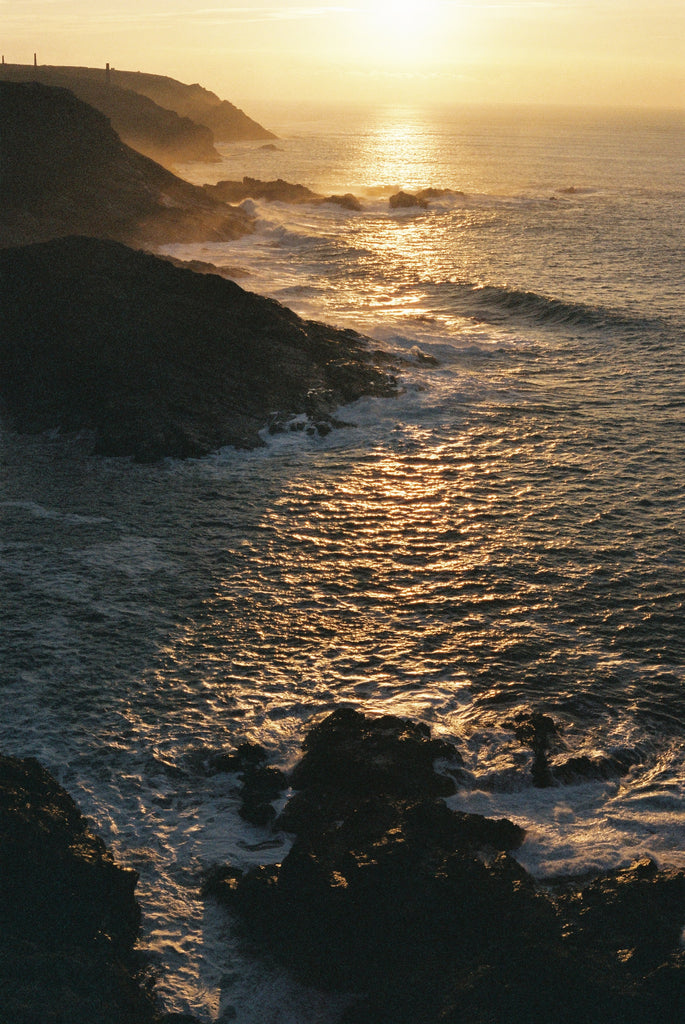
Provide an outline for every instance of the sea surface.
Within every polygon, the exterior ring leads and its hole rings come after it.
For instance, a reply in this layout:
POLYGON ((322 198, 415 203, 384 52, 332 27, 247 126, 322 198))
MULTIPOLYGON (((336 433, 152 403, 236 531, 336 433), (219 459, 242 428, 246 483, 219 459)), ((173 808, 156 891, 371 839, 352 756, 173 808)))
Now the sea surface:
POLYGON ((670 113, 397 109, 361 113, 300 111, 269 124, 280 135, 275 150, 252 144, 224 145, 222 164, 182 168, 196 182, 253 177, 302 183, 324 195, 352 192, 362 201, 361 213, 326 205, 244 204, 256 215, 255 235, 227 244, 168 246, 166 252, 230 268, 241 286, 275 297, 306 317, 355 328, 404 360, 397 399, 364 399, 339 413, 350 425, 323 438, 295 429, 250 452, 225 449, 205 459, 148 466, 89 456, 80 438, 0 436, 1 751, 38 757, 68 789, 121 860, 139 870, 145 946, 153 955, 165 1008, 238 1024, 334 1024, 346 1000, 303 989, 241 950, 229 917, 197 896, 201 872, 218 861, 242 866, 283 859, 289 839, 246 824, 238 815, 237 778, 205 772, 208 753, 248 740, 262 742, 275 764, 292 765, 309 719, 343 705, 419 718, 459 746, 466 760, 453 807, 514 819, 529 830, 518 859, 540 878, 613 867, 648 853, 662 865, 685 865, 685 119, 670 113), (550 714, 564 731, 552 759, 621 757, 628 771, 581 774, 550 790, 532 787, 529 752, 512 735, 512 716, 527 709, 550 714), (429 187, 452 190, 421 208, 392 212, 389 195, 429 187))

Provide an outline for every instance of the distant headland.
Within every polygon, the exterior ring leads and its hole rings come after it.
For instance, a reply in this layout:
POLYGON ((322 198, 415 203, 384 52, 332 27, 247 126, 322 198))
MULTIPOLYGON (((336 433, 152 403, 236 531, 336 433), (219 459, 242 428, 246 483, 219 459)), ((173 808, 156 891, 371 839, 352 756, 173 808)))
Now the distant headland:
POLYGON ((259 141, 267 142, 276 138, 273 133, 259 124, 237 107, 198 84, 187 85, 169 77, 139 72, 121 71, 110 67, 100 68, 7 64, 3 60, 0 69, 0 82, 36 82, 48 86, 67 88, 76 96, 108 117, 114 129, 124 142, 167 167, 180 163, 195 161, 210 162, 220 160, 214 142, 259 141))

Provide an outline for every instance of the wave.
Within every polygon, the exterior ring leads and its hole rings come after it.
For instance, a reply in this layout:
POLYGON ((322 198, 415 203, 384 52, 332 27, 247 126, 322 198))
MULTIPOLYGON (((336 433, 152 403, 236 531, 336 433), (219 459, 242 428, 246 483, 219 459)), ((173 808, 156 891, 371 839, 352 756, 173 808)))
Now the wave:
POLYGON ((636 317, 610 308, 556 298, 535 292, 502 286, 446 282, 432 286, 437 307, 444 308, 448 305, 452 311, 481 322, 499 324, 509 321, 523 321, 541 326, 556 325, 595 329, 614 327, 638 329, 643 328, 653 328, 662 324, 659 318, 636 317))

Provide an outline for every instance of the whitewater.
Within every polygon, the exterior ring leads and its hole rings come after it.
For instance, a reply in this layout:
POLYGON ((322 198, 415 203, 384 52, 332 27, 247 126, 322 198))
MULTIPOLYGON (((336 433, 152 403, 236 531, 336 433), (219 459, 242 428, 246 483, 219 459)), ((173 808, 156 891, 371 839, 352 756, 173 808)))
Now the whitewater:
POLYGON ((221 164, 182 167, 183 176, 200 183, 247 176, 301 183, 324 195, 353 192, 363 209, 246 201, 256 232, 235 242, 165 247, 171 256, 214 263, 245 288, 274 297, 303 316, 358 330, 398 360, 400 394, 394 399, 364 399, 338 413, 349 425, 320 438, 302 420, 253 451, 222 450, 204 459, 147 466, 90 456, 81 437, 0 435, 0 570, 2 594, 0 750, 38 757, 69 791, 119 858, 139 871, 144 933, 166 1009, 245 1024, 335 1023, 344 1000, 301 988, 242 949, 230 918, 198 895, 203 870, 222 861, 244 867, 284 857, 289 836, 249 826, 240 818, 236 776, 208 774, 209 755, 247 739, 261 743, 281 768, 295 762, 308 720, 342 705, 421 718, 464 753, 453 807, 513 819, 529 831, 517 858, 540 878, 614 867, 647 853, 663 865, 685 865, 685 584, 685 230, 685 135, 682 115, 648 112, 397 110, 279 113, 275 148, 246 143, 223 146, 221 164), (536 790, 529 773, 531 754, 514 739, 510 720, 522 709, 542 710, 564 730, 552 760, 586 757, 561 786, 536 790), (449 190, 422 208, 391 210, 389 196, 430 187, 449 190))

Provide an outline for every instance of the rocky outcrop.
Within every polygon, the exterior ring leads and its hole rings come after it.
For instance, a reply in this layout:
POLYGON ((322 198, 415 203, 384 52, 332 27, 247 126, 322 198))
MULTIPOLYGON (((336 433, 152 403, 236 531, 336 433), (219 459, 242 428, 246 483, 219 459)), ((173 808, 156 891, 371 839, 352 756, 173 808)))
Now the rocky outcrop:
POLYGON ((415 193, 409 193, 402 190, 390 196, 389 201, 390 208, 394 210, 410 209, 414 208, 423 209, 427 209, 431 200, 441 199, 447 197, 463 197, 464 193, 462 191, 443 188, 435 188, 429 187, 418 191, 415 193))
POLYGON ((202 189, 187 183, 123 143, 104 116, 66 90, 33 83, 0 82, 0 122, 2 126, 2 204, 0 208, 0 245, 23 244, 76 233, 105 237, 143 245, 175 241, 217 240, 234 238, 252 229, 252 222, 246 214, 211 198, 202 189))
POLYGON ((304 320, 276 302, 245 291, 234 283, 211 274, 198 274, 120 244, 88 238, 66 238, 38 245, 0 251, 3 302, 0 308, 0 404, 6 423, 21 431, 61 430, 93 432, 96 452, 147 459, 201 455, 225 445, 254 446, 261 443, 259 432, 276 412, 309 415, 313 429, 329 430, 336 408, 366 394, 385 396, 395 393, 394 380, 377 364, 388 361, 381 353, 372 353, 361 336, 304 320))
POLYGON ((428 204, 426 200, 420 197, 416 194, 408 193, 404 191, 400 191, 390 196, 389 201, 389 205, 391 209, 396 210, 418 208, 427 208, 428 204))
POLYGON ((101 840, 95 836, 71 798, 35 760, 0 756, 0 1019, 15 1024, 57 1024, 153 1024, 158 1021, 151 989, 134 948, 141 914, 134 893, 138 874, 117 865, 101 840))
POLYGON ((280 179, 264 181, 246 176, 241 181, 224 180, 212 185, 203 185, 206 192, 215 198, 228 203, 240 202, 248 198, 274 202, 297 204, 313 204, 330 203, 355 212, 361 211, 362 207, 358 199, 350 193, 325 197, 300 184, 293 184, 280 179))
POLYGON ((275 825, 295 833, 294 845, 281 864, 240 871, 227 864, 209 872, 204 892, 230 909, 249 938, 306 984, 356 993, 359 998, 344 1017, 345 1024, 491 1024, 505 1020, 535 1024, 640 1024, 650 1021, 680 1022, 685 991, 685 958, 679 942, 685 911, 685 873, 661 871, 648 859, 588 882, 541 888, 510 854, 523 840, 523 831, 512 823, 452 812, 440 798, 453 788, 449 775, 434 770, 434 759, 458 773, 461 758, 453 748, 432 739, 427 727, 390 716, 370 719, 350 709, 340 709, 311 729, 304 742, 304 754, 287 781, 296 790, 275 825))

